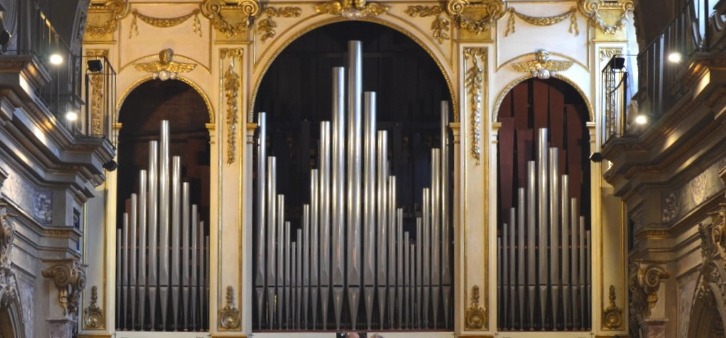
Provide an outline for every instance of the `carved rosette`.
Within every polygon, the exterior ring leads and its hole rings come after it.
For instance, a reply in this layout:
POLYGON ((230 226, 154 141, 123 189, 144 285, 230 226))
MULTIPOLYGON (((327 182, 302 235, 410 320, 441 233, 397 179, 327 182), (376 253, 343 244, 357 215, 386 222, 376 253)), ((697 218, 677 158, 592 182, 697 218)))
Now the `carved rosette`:
POLYGON ((98 297, 97 292, 97 286, 92 286, 91 291, 91 303, 84 311, 84 324, 86 329, 103 329, 105 325, 104 324, 104 317, 102 309, 97 305, 97 301, 98 297))
POLYGON ((484 48, 466 48, 464 51, 464 56, 468 67, 466 71, 465 80, 465 84, 469 98, 470 107, 471 137, 471 154, 475 159, 477 164, 480 164, 482 149, 482 134, 481 127, 483 106, 483 102, 488 102, 485 98, 486 92, 484 91, 487 81, 487 50, 484 48))
POLYGON ((628 14, 633 12, 634 4, 634 0, 580 0, 579 7, 583 14, 589 18, 591 23, 600 29, 604 34, 612 35, 622 30, 628 19, 628 14), (616 18, 609 20, 607 18, 616 18))
POLYGON ((484 32, 488 32, 498 19, 502 17, 506 11, 506 3, 502 0, 484 0, 475 2, 471 2, 467 0, 449 0, 447 4, 447 11, 459 28, 478 35, 484 32))
POLYGON ((43 277, 52 279, 58 291, 59 302, 64 311, 64 315, 68 315, 75 317, 77 314, 79 298, 85 286, 86 279, 85 272, 76 260, 71 265, 62 263, 53 266, 47 269, 42 271, 43 277))
POLYGON ((616 298, 615 287, 611 284, 609 291, 609 303, 608 307, 604 310, 603 315, 603 324, 605 328, 613 330, 620 328, 622 324, 622 309, 617 306, 615 302, 616 298))
POLYGON ((639 322, 649 317, 652 309, 658 301, 657 293, 660 287, 661 280, 669 278, 670 274, 663 267, 653 264, 648 265, 638 262, 630 264, 629 288, 631 292, 630 308, 631 314, 636 317, 639 322))
POLYGON ((219 324, 222 329, 227 330, 238 330, 240 327, 241 318, 239 309, 235 306, 234 301, 234 290, 232 286, 228 286, 226 290, 226 303, 224 307, 219 312, 219 324))
POLYGON ((236 71, 236 62, 240 61, 243 54, 243 49, 232 49, 224 48, 220 50, 220 58, 223 63, 225 59, 229 58, 229 63, 226 71, 222 70, 223 74, 223 79, 226 109, 227 137, 227 164, 231 164, 235 162, 237 126, 239 121, 239 93, 241 82, 241 77, 236 71))
POLYGON ((486 309, 479 304, 479 287, 476 285, 472 286, 471 303, 469 307, 467 308, 465 316, 465 325, 466 329, 473 330, 480 330, 484 328, 487 322, 486 309))
POLYGON ((248 29, 259 10, 259 6, 257 2, 253 0, 240 0, 236 4, 230 5, 224 0, 205 0, 199 5, 202 15, 209 19, 213 27, 219 32, 229 38, 247 32, 248 29))

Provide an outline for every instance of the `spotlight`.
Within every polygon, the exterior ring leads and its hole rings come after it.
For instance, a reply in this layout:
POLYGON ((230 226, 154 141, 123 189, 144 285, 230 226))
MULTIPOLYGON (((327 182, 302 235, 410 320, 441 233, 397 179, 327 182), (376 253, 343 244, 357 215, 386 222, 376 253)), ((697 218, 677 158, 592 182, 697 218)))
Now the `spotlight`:
POLYGON ((672 52, 668 54, 667 58, 670 63, 680 63, 682 60, 682 54, 678 52, 672 52))
POLYGON ((596 163, 600 163, 603 159, 603 157, 601 153, 599 152, 595 152, 591 154, 590 159, 592 162, 596 163))
POLYGON ((103 64, 101 60, 97 59, 93 59, 91 60, 87 60, 87 68, 89 72, 93 72, 94 73, 100 72, 103 68, 103 64))
POLYGON ((635 119, 635 123, 639 125, 644 125, 648 123, 648 119, 647 115, 643 114, 638 114, 635 119))
POLYGON ((63 56, 58 53, 52 53, 49 58, 49 62, 54 65, 59 65, 63 63, 63 56))
POLYGON ((111 160, 107 162, 106 162, 102 165, 104 169, 105 169, 108 171, 113 171, 117 169, 118 165, 116 161, 115 160, 111 160))
POLYGON ((72 122, 77 120, 78 119, 78 115, 77 112, 73 111, 68 111, 65 115, 66 120, 70 121, 72 122))

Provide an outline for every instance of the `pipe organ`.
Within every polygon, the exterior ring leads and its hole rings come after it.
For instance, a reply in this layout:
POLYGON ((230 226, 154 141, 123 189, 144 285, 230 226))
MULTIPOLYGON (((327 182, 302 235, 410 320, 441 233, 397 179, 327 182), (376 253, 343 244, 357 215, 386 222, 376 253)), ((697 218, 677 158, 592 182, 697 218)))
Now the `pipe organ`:
POLYGON ((309 203, 303 204, 300 224, 291 224, 285 197, 279 192, 276 182, 278 169, 276 156, 267 156, 267 122, 265 113, 259 113, 256 156, 254 282, 256 292, 253 325, 255 330, 271 330, 392 329, 453 329, 453 281, 451 225, 447 211, 450 197, 447 135, 448 103, 442 103, 440 147, 431 149, 431 175, 428 188, 423 188, 421 209, 409 226, 405 226, 403 206, 397 204, 396 178, 389 169, 389 131, 376 129, 376 92, 362 92, 362 49, 360 41, 350 41, 348 48, 348 68, 339 67, 333 68, 332 119, 320 122, 317 167, 310 170, 309 203))
POLYGON ((122 331, 206 331, 208 327, 209 301, 209 238, 205 235, 204 224, 200 219, 196 204, 190 204, 190 186, 188 182, 181 182, 181 161, 179 156, 169 157, 169 121, 162 121, 159 141, 149 141, 149 168, 139 171, 138 193, 132 193, 123 216, 122 228, 117 230, 116 328, 122 331))
POLYGON ((502 223, 500 235, 497 239, 499 260, 498 264, 499 326, 500 330, 542 330, 555 331, 566 330, 577 331, 590 329, 591 280, 591 236, 585 225, 585 217, 578 214, 579 200, 569 197, 569 177, 559 165, 559 148, 548 146, 548 129, 540 128, 537 135, 533 161, 527 161, 525 186, 516 188, 516 206, 509 210, 509 223, 502 223))

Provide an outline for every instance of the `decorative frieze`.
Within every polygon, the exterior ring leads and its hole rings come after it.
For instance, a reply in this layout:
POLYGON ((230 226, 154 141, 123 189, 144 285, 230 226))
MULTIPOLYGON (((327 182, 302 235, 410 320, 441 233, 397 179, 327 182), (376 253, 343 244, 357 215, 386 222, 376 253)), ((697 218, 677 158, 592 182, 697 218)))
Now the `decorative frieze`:
POLYGON ((131 13, 133 17, 130 27, 129 35, 129 39, 139 35, 137 20, 140 20, 151 26, 159 28, 167 28, 177 26, 185 22, 191 18, 193 18, 192 28, 194 33, 200 37, 202 36, 201 24, 199 18, 200 9, 195 9, 191 12, 187 14, 175 17, 165 18, 154 17, 140 13, 136 8, 131 13))

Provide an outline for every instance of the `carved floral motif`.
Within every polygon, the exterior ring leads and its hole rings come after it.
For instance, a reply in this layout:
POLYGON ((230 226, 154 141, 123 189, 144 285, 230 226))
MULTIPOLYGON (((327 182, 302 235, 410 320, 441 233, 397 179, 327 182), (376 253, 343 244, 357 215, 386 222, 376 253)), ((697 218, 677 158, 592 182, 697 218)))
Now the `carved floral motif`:
POLYGON ((102 309, 97 305, 98 296, 97 293, 97 286, 94 285, 91 289, 91 303, 84 311, 84 324, 87 329, 104 329, 104 317, 102 309))
POLYGON ((219 312, 219 324, 223 329, 228 330, 232 330, 239 329, 240 327, 241 318, 239 309, 235 306, 234 301, 234 290, 232 286, 228 286, 226 292, 226 303, 224 307, 219 312))
POLYGON ((254 16, 259 12, 259 6, 256 1, 248 0, 243 0, 239 1, 234 5, 228 5, 226 0, 205 0, 200 5, 202 15, 208 18, 216 30, 228 37, 232 37, 246 32, 250 25, 254 16))
POLYGON ((239 107, 238 100, 241 81, 241 77, 235 70, 235 61, 240 59, 243 53, 243 49, 229 49, 225 48, 220 51, 220 58, 223 60, 229 57, 230 59, 229 65, 223 76, 224 91, 226 100, 226 120, 228 129, 227 134, 227 164, 234 164, 236 151, 236 140, 237 128, 239 117, 239 107))
POLYGON ((485 93, 484 90, 487 77, 486 66, 487 68, 487 50, 483 48, 466 48, 464 51, 464 57, 470 65, 466 72, 465 83, 471 107, 471 122, 472 144, 471 153, 477 164, 480 164, 482 148, 481 144, 482 138, 481 126, 482 118, 482 102, 487 102, 484 98, 485 93))
POLYGON ((373 17, 386 13, 390 8, 390 6, 377 3, 369 3, 365 0, 334 0, 321 4, 315 5, 315 11, 322 14, 324 13, 341 16, 348 18, 373 17))
POLYGON ((447 14, 441 6, 425 6, 417 5, 415 6, 409 6, 405 11, 405 13, 412 17, 422 17, 435 16, 435 18, 431 25, 432 35, 434 39, 441 43, 445 40, 449 40, 450 20, 447 15, 447 14))
POLYGON ((298 17, 302 14, 302 9, 298 7, 267 7, 262 11, 262 15, 266 18, 259 18, 257 22, 258 34, 260 35, 263 42, 268 39, 273 38, 276 34, 275 28, 277 27, 277 23, 272 19, 275 17, 283 17, 287 18, 298 17))
POLYGON ((606 34, 612 35, 623 29, 628 20, 628 14, 632 13, 634 8, 634 0, 581 0, 579 4, 581 11, 588 17, 593 24, 606 34), (613 11, 619 14, 616 22, 607 22, 600 13, 605 11, 613 11))

